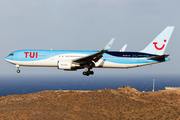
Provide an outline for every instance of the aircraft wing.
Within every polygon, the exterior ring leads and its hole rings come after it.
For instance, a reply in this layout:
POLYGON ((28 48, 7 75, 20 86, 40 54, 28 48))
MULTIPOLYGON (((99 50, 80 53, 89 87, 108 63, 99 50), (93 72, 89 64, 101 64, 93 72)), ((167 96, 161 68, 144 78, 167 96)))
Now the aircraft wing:
POLYGON ((169 54, 165 54, 165 55, 156 56, 151 58, 148 58, 148 60, 158 60, 163 59, 169 56, 169 54))
POLYGON ((111 47, 114 41, 114 38, 112 38, 108 44, 104 47, 105 48, 100 51, 94 54, 88 56, 73 60, 73 62, 78 62, 76 63, 84 64, 92 61, 96 62, 103 57, 102 55, 108 51, 111 47))

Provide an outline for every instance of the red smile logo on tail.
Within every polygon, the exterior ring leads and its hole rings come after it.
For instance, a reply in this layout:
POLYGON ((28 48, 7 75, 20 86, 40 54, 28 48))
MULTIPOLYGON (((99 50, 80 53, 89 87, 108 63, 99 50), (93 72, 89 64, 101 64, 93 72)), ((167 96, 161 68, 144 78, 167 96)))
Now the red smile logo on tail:
MULTIPOLYGON (((165 46, 165 44, 163 44, 163 46, 159 48, 157 46, 158 43, 157 42, 153 42, 154 45, 157 50, 162 50, 165 46)), ((166 40, 163 41, 166 42, 166 40)))

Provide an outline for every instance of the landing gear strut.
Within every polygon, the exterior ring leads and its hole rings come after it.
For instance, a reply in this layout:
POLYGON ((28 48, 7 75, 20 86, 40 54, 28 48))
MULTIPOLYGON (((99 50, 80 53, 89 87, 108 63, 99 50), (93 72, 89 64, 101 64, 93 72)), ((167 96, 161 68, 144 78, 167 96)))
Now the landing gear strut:
POLYGON ((16 64, 17 72, 18 73, 20 73, 19 67, 21 66, 17 65, 16 64))
POLYGON ((88 75, 93 75, 94 73, 92 70, 91 72, 89 67, 88 70, 86 67, 85 70, 83 73, 83 75, 90 76, 88 75))

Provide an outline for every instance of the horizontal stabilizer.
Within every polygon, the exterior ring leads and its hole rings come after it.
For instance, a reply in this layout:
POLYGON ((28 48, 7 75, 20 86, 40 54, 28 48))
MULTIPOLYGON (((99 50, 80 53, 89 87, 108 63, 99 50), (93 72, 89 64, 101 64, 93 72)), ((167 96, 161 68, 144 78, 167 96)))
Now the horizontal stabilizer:
POLYGON ((169 56, 169 54, 165 54, 167 55, 154 56, 156 57, 149 58, 146 60, 158 60, 163 59, 169 56))

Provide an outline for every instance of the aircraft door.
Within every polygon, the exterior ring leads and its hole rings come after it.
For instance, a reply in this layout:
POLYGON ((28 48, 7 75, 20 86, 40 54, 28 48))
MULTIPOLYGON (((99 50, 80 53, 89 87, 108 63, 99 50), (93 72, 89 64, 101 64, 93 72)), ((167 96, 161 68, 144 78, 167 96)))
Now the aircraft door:
POLYGON ((19 55, 19 59, 23 59, 25 57, 23 55, 25 54, 21 53, 19 55))
POLYGON ((54 60, 55 58, 55 54, 53 52, 51 55, 51 60, 54 60))

